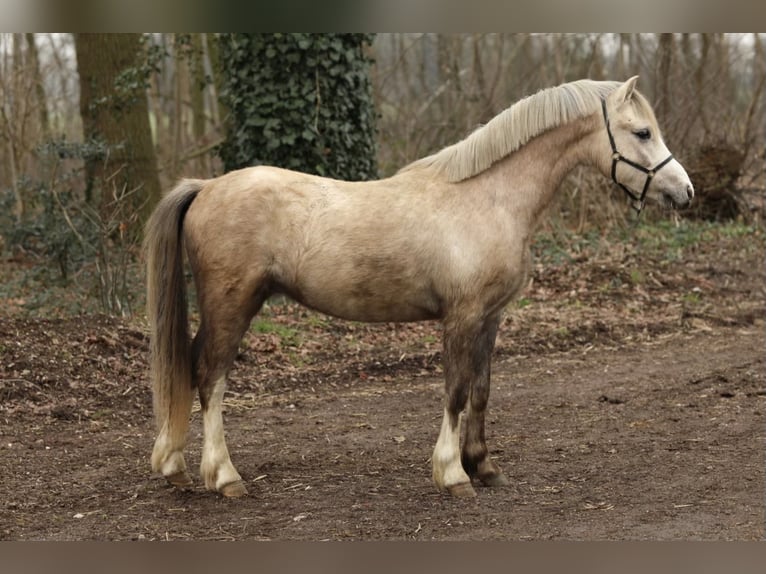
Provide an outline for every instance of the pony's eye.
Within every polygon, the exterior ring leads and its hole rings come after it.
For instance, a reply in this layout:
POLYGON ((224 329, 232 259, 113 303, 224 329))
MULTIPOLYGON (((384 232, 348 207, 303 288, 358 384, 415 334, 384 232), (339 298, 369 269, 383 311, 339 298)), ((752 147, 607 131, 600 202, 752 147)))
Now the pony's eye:
POLYGON ((642 140, 647 140, 651 138, 651 133, 649 129, 640 129, 633 132, 635 136, 642 140))

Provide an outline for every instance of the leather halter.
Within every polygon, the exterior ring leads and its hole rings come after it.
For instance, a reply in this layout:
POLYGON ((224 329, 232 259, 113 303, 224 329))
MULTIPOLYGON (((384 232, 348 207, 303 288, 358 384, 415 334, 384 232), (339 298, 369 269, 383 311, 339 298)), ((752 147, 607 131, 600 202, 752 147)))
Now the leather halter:
POLYGON ((611 176, 613 181, 626 192, 633 202, 630 206, 640 215, 645 203, 645 198, 653 178, 656 173, 673 159, 672 154, 652 168, 647 168, 625 157, 618 152, 610 126, 605 99, 601 100, 604 119, 608 136, 612 151, 612 157, 611 176), (640 195, 637 195, 625 185, 617 180, 616 175, 616 170, 617 164, 621 161, 647 175, 640 195))

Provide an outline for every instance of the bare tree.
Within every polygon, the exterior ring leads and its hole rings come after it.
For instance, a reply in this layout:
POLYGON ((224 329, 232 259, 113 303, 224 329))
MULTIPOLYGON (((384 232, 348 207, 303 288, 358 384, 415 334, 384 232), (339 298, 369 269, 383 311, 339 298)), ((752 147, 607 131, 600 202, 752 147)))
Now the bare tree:
POLYGON ((112 203, 109 187, 121 189, 141 189, 140 193, 131 194, 135 209, 141 209, 146 214, 159 199, 161 191, 149 119, 146 91, 148 74, 145 68, 146 63, 141 34, 115 34, 87 33, 74 35, 80 83, 80 110, 85 141, 103 143, 104 155, 100 157, 88 157, 86 163, 86 196, 104 208, 112 203), (93 197, 95 191, 102 196, 93 197), (118 172, 117 180, 111 179, 118 172))
POLYGON ((43 140, 49 140, 51 133, 47 102, 40 66, 37 46, 34 33, 26 33, 25 35, 28 58, 28 68, 34 87, 37 102, 41 136, 43 140))
POLYGON ((3 152, 6 177, 0 177, 0 182, 9 185, 13 191, 14 201, 13 213, 16 221, 21 221, 27 211, 28 198, 23 187, 19 179, 33 169, 35 141, 39 136, 39 128, 36 114, 37 106, 44 106, 46 102, 38 102, 39 94, 36 90, 39 86, 36 82, 39 76, 34 60, 36 53, 30 57, 27 41, 24 34, 13 33, 2 36, 3 51, 2 72, 0 76, 0 138, 4 139, 3 152), (10 43, 10 50, 6 49, 10 43))
POLYGON ((663 33, 659 35, 658 54, 658 63, 657 76, 655 82, 656 89, 655 94, 655 107, 658 118, 661 124, 665 124, 668 119, 671 102, 672 69, 674 58, 674 51, 675 47, 674 38, 672 33, 663 33))

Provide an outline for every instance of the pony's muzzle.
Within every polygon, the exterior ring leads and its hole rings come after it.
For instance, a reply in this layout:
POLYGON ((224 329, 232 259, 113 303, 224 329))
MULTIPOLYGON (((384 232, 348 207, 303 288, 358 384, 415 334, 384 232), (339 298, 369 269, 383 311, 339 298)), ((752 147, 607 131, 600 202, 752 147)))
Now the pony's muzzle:
POLYGON ((694 190, 692 184, 688 183, 685 188, 685 190, 680 194, 680 202, 678 199, 674 201, 677 207, 688 207, 690 204, 694 196, 694 190))
POLYGON ((689 206, 694 196, 694 190, 692 185, 688 182, 683 189, 675 191, 664 191, 663 193, 665 201, 676 208, 683 208, 689 206))

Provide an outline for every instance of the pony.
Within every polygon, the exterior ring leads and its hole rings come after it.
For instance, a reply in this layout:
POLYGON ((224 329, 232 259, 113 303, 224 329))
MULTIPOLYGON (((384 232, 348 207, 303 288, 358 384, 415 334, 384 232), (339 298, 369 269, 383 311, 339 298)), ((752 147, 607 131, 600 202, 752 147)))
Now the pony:
POLYGON ((684 167, 670 155, 648 100, 635 89, 637 76, 623 82, 582 80, 544 89, 515 103, 461 141, 406 166, 389 178, 364 182, 348 182, 267 166, 249 167, 206 180, 184 179, 158 203, 146 226, 147 312, 150 328, 151 375, 157 432, 151 458, 152 469, 181 490, 193 484, 183 456, 195 388, 201 403, 204 436, 200 470, 206 488, 234 498, 248 493, 242 479, 231 461, 224 435, 222 404, 227 375, 249 323, 270 296, 280 293, 310 308, 340 318, 365 322, 442 321, 445 386, 442 423, 432 455, 432 477, 437 488, 458 497, 476 496, 474 485, 499 486, 510 484, 497 463, 489 457, 485 436, 485 414, 489 398, 491 357, 503 309, 525 286, 533 232, 564 177, 577 165, 593 166, 626 190, 639 213, 647 196, 677 207, 689 204, 695 192, 684 167), (192 340, 188 325, 184 251, 197 289, 200 324, 192 340), (461 447, 461 422, 466 424, 461 447))

